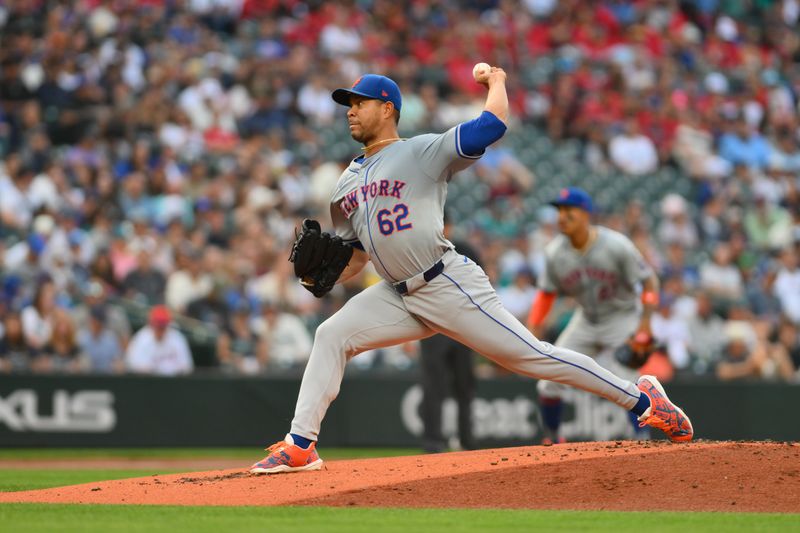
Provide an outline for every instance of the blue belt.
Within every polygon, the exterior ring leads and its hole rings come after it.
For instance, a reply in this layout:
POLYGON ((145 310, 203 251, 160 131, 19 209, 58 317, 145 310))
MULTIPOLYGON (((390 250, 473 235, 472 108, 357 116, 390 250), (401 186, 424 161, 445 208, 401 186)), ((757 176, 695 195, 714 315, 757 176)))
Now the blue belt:
MULTIPOLYGON (((444 264, 441 259, 436 263, 429 269, 423 273, 423 278, 426 283, 432 280, 442 273, 444 268, 444 264)), ((408 287, 406 281, 402 281, 393 285, 396 291, 401 295, 406 295, 408 292, 408 287)))

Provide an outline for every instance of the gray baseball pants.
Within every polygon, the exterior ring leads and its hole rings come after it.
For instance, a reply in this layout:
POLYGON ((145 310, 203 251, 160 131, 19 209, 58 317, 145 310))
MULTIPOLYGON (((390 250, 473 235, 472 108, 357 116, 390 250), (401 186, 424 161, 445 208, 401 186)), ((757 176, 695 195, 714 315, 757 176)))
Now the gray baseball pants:
MULTIPOLYGON (((556 346, 582 353, 595 358, 605 367, 622 377, 635 381, 638 374, 635 370, 626 367, 616 361, 613 356, 613 351, 627 341, 635 332, 638 326, 640 317, 638 311, 623 313, 617 313, 605 318, 602 322, 594 323, 587 320, 579 309, 556 340, 556 346)), ((552 398, 560 398, 565 388, 563 384, 547 380, 540 380, 537 384, 537 391, 541 397, 552 398)))
POLYGON ((538 340, 527 328, 503 308, 488 278, 481 268, 469 259, 451 250, 443 256, 444 272, 403 297, 386 281, 371 286, 352 298, 337 312, 317 328, 313 347, 301 384, 291 432, 309 439, 317 440, 323 418, 330 404, 338 396, 347 360, 366 350, 384 347, 427 337, 438 332, 451 337, 513 372, 526 376, 558 382, 592 392, 629 410, 637 403, 640 392, 634 383, 617 377, 588 356, 538 340))

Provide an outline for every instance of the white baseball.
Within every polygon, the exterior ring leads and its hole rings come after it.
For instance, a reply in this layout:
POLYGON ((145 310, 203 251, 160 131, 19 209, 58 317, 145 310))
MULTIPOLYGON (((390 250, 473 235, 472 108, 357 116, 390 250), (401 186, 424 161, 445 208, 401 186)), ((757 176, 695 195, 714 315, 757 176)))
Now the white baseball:
POLYGON ((484 62, 478 62, 473 68, 473 78, 477 81, 485 81, 485 79, 491 71, 491 66, 484 62))

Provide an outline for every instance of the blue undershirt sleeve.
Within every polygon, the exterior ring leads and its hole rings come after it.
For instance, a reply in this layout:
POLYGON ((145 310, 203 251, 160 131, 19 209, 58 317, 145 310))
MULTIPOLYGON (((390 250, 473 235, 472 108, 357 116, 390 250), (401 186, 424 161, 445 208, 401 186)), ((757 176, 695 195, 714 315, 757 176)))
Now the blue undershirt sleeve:
POLYGON ((463 157, 473 157, 482 155, 487 147, 502 137, 507 129, 505 123, 498 118, 492 113, 488 111, 483 111, 481 115, 475 119, 461 124, 457 127, 457 139, 456 144, 459 155, 463 157))
POLYGON ((346 241, 343 243, 361 251, 365 251, 365 249, 363 245, 358 239, 350 241, 346 241))

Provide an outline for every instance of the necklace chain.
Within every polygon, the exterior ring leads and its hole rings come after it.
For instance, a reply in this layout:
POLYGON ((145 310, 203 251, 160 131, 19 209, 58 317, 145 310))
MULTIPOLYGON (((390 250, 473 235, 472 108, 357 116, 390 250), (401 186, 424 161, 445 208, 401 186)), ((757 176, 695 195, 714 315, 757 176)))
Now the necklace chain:
POLYGON ((390 138, 379 141, 378 141, 363 148, 364 152, 365 152, 374 147, 380 145, 390 142, 401 140, 402 140, 402 138, 396 137, 394 138, 390 138))

